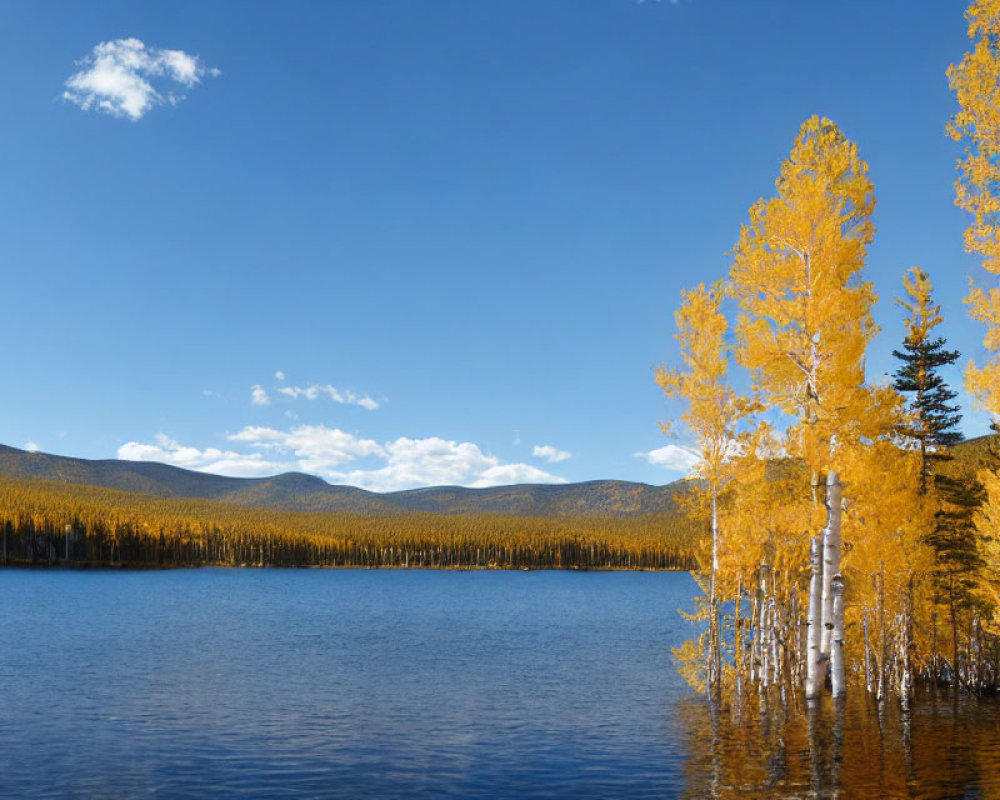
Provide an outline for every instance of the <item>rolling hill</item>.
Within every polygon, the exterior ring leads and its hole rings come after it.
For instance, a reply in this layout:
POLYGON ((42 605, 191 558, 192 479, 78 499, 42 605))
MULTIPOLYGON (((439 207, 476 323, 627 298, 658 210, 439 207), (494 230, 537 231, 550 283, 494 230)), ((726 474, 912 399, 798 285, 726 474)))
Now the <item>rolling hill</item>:
POLYGON ((528 484, 475 489, 455 486, 425 488, 380 494, 349 486, 332 485, 317 477, 293 472, 262 478, 233 478, 192 471, 160 463, 116 460, 88 460, 27 451, 0 445, 0 477, 35 478, 71 484, 89 485, 162 497, 181 497, 205 499, 247 507, 294 511, 363 513, 381 515, 414 512, 432 512, 446 514, 501 514, 542 517, 566 517, 592 514, 630 516, 672 512, 676 508, 675 494, 684 488, 681 480, 661 487, 612 479, 560 485, 528 484))

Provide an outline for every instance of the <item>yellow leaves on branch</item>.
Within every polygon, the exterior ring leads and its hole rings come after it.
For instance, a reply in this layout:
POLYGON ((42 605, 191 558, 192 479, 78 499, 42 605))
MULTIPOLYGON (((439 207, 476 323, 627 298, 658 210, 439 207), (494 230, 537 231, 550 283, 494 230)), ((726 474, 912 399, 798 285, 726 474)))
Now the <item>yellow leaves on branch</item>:
POLYGON ((995 44, 996 39, 1000 34, 1000 0, 974 0, 966 14, 969 23, 968 34, 974 45, 959 65, 951 65, 947 72, 951 88, 956 94, 960 110, 949 123, 948 132, 956 140, 964 140, 967 146, 965 155, 959 164, 960 176, 956 182, 956 204, 973 215, 973 222, 965 233, 966 250, 984 256, 984 268, 993 273, 1000 273, 1000 198, 993 187, 1000 178, 1000 69, 995 44))
POLYGON ((972 288, 965 300, 971 318, 987 325, 987 330, 983 342, 986 349, 992 354, 982 368, 970 359, 965 372, 966 389, 977 398, 978 404, 994 416, 1000 416, 1000 289, 992 288, 987 291, 979 288, 972 288))
POLYGON ((915 265, 904 274, 903 283, 908 296, 907 301, 896 297, 896 303, 910 313, 904 320, 906 330, 906 341, 914 345, 919 345, 928 339, 931 330, 943 321, 940 304, 934 303, 932 299, 933 286, 927 273, 915 265))
POLYGON ((750 222, 742 227, 734 252, 731 274, 733 292, 744 312, 737 329, 739 339, 738 360, 749 370, 769 403, 798 418, 800 452, 814 469, 826 468, 834 440, 871 400, 863 398, 865 348, 878 330, 870 313, 876 298, 872 283, 857 280, 875 230, 871 218, 876 199, 866 164, 855 147, 828 118, 812 117, 804 123, 788 159, 782 164, 775 198, 759 201, 750 209, 750 222))
POLYGON ((978 530, 983 533, 978 543, 981 557, 985 566, 985 574, 990 577, 982 582, 981 591, 987 601, 993 607, 993 617, 990 623, 991 630, 1000 635, 1000 583, 995 578, 1000 572, 1000 475, 991 470, 981 470, 977 478, 984 488, 985 499, 974 515, 975 524, 978 530))
MULTIPOLYGON (((985 269, 992 274, 1000 274, 1000 109, 1000 55, 996 46, 1000 32, 1000 0, 974 0, 966 14, 969 23, 968 34, 974 45, 959 64, 950 66, 947 75, 961 109, 948 124, 948 132, 956 140, 965 141, 965 154, 958 166, 960 174, 955 184, 957 205, 971 214, 973 220, 964 235, 966 251, 981 255, 985 269)), ((980 406, 995 416, 1000 416, 1000 296, 996 287, 986 291, 974 288, 966 299, 971 316, 989 326, 983 343, 990 356, 982 367, 970 361, 966 373, 966 388, 977 397, 980 406)))
POLYGON ((656 373, 656 381, 668 397, 681 398, 687 402, 689 409, 681 416, 696 437, 702 460, 701 471, 704 478, 717 483, 722 479, 723 464, 730 458, 737 439, 737 427, 740 421, 753 407, 752 401, 736 393, 726 381, 729 349, 724 340, 729 326, 720 306, 725 295, 722 283, 717 282, 707 289, 703 283, 694 289, 682 292, 682 303, 674 315, 678 332, 675 336, 680 346, 684 370, 669 370, 661 366, 656 373))

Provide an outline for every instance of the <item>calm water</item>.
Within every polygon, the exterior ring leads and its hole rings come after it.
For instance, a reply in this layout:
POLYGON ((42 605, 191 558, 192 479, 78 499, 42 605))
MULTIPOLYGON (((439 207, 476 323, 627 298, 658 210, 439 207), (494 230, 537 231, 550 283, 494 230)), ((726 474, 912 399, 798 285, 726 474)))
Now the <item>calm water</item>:
POLYGON ((714 715, 686 690, 671 665, 669 648, 691 633, 675 609, 688 605, 695 586, 686 574, 642 573, 206 570, 132 573, 0 570, 0 797, 9 798, 549 797, 806 797, 814 795, 849 797, 1000 797, 1000 731, 996 704, 955 706, 949 701, 921 702, 909 720, 854 705, 838 719, 828 706, 817 720, 763 714, 755 702, 714 715))

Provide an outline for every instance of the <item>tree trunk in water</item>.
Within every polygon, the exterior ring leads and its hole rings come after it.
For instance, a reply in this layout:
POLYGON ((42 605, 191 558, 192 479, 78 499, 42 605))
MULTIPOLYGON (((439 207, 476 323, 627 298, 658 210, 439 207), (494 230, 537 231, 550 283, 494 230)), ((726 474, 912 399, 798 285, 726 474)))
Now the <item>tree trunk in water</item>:
POLYGON ((957 691, 960 681, 959 658, 959 646, 957 632, 957 617, 954 593, 954 578, 952 573, 949 577, 949 594, 950 616, 953 649, 952 676, 952 684, 957 691))
POLYGON ((863 627, 865 654, 865 658, 864 662, 866 690, 870 695, 873 691, 873 680, 871 651, 868 628, 868 613, 866 608, 863 619, 863 627))
POLYGON ((841 486, 837 472, 829 471, 827 478, 826 504, 828 510, 827 525, 823 532, 823 561, 821 649, 824 657, 830 660, 834 625, 834 596, 832 586, 833 579, 840 573, 841 539, 841 486))
POLYGON ((736 676, 736 689, 737 697, 741 695, 743 671, 744 666, 741 612, 742 582, 742 576, 738 578, 734 609, 734 664, 736 676))
POLYGON ((770 685, 771 641, 772 632, 771 625, 771 617, 767 584, 767 579, 769 567, 762 565, 759 574, 760 612, 760 688, 765 689, 770 685))
POLYGON ((794 637, 792 651, 793 663, 790 669, 791 682, 795 686, 801 685, 802 677, 802 666, 805 649, 804 644, 804 628, 800 615, 797 584, 793 584, 790 598, 791 632, 794 637))
POLYGON ((842 698, 846 693, 846 681, 844 657, 844 603, 843 599, 844 583, 841 574, 836 574, 831 583, 833 597, 833 627, 831 646, 831 670, 832 694, 834 698, 842 698))
POLYGON ((931 679, 932 683, 937 684, 939 680, 939 661, 938 646, 937 623, 937 608, 938 598, 935 591, 934 603, 932 607, 931 623, 932 629, 931 666, 930 664, 931 679))
POLYGON ((913 689, 912 662, 911 651, 912 647, 913 579, 911 575, 908 585, 905 600, 901 654, 902 660, 902 674, 900 684, 900 696, 902 707, 908 711, 913 689))
POLYGON ((755 574, 752 584, 751 604, 749 663, 749 679, 751 683, 756 683, 759 679, 760 610, 760 604, 759 591, 755 574))
POLYGON ((878 700, 884 700, 886 693, 886 686, 888 651, 888 645, 885 618, 885 586, 884 561, 880 566, 878 581, 878 593, 877 597, 878 607, 877 611, 878 615, 880 652, 878 667, 877 696, 878 700))
POLYGON ((710 597, 710 658, 709 681, 710 691, 717 692, 721 686, 721 648, 717 594, 718 546, 717 488, 713 483, 712 492, 712 559, 710 597))
POLYGON ((807 650, 807 669, 805 693, 808 699, 818 698, 821 693, 825 677, 825 662, 821 649, 821 614, 823 567, 820 538, 816 536, 811 541, 811 571, 809 603, 807 614, 808 641, 807 650))

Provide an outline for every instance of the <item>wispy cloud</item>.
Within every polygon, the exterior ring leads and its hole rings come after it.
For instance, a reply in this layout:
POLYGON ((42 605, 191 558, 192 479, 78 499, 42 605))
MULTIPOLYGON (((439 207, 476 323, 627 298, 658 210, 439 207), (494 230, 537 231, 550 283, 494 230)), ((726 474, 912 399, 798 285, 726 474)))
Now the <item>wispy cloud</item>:
POLYGON ((323 385, 314 384, 306 387, 290 386, 278 387, 277 392, 282 395, 294 399, 304 398, 310 400, 326 397, 340 404, 346 404, 357 405, 369 410, 377 410, 381 405, 367 394, 361 395, 349 390, 341 390, 329 384, 323 385))
POLYGON ((85 110, 94 110, 137 121, 156 105, 167 103, 175 105, 185 98, 176 90, 174 85, 189 89, 200 83, 204 75, 215 77, 222 73, 218 69, 205 67, 198 57, 179 50, 148 47, 138 38, 125 38, 100 43, 93 48, 92 52, 76 63, 80 70, 67 79, 62 97, 85 110), (158 91, 154 86, 154 82, 162 88, 158 91))
POLYGON ((119 447, 117 452, 119 459, 138 461, 154 461, 199 471, 241 477, 249 477, 277 473, 285 470, 282 464, 265 460, 262 454, 258 452, 248 454, 214 448, 199 449, 194 447, 184 446, 164 434, 160 433, 154 437, 154 442, 150 444, 128 442, 119 447))
POLYGON ((561 451, 550 445, 535 445, 532 454, 534 457, 544 459, 550 463, 556 463, 567 460, 573 456, 569 451, 561 451))
POLYGON ((519 483, 564 483, 564 479, 527 464, 502 462, 473 443, 447 440, 436 437, 418 438, 400 437, 392 441, 381 442, 322 425, 300 425, 287 430, 258 426, 248 426, 227 438, 235 445, 252 448, 250 453, 208 448, 186 447, 159 433, 151 444, 129 442, 119 447, 118 456, 123 459, 160 461, 202 471, 243 476, 261 476, 292 470, 316 474, 333 483, 342 483, 377 491, 392 491, 434 485, 454 485, 481 487, 519 483))
POLYGON ((253 405, 263 406, 270 405, 270 398, 266 390, 260 385, 260 384, 256 384, 251 387, 251 401, 253 405))
POLYGON ((699 454, 693 449, 671 444, 651 451, 636 453, 636 457, 642 458, 651 464, 662 467, 668 470, 690 475, 701 460, 699 454))
POLYGON ((29 452, 38 452, 40 448, 39 448, 38 444, 31 440, 30 440, 24 445, 24 449, 29 452))

